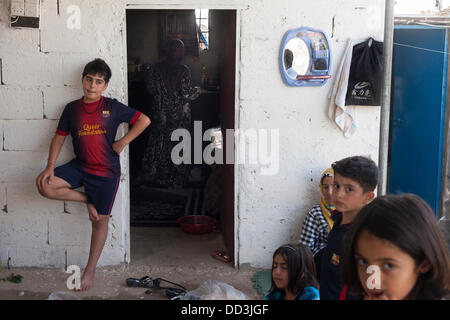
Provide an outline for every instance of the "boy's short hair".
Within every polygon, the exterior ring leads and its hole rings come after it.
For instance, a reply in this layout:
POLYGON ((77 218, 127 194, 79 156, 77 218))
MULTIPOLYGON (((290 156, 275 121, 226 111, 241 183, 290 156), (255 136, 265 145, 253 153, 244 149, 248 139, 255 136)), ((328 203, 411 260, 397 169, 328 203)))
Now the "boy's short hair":
POLYGON ((372 191, 376 188, 378 181, 378 168, 374 161, 366 157, 360 156, 351 156, 338 161, 332 164, 332 166, 335 175, 338 174, 344 177, 349 178, 356 181, 362 188, 364 192, 372 191))
POLYGON ((104 77, 105 82, 108 83, 112 75, 111 70, 107 63, 103 60, 99 58, 97 58, 92 61, 91 61, 87 64, 86 65, 83 71, 82 78, 87 75, 90 74, 94 75, 97 74, 104 77))

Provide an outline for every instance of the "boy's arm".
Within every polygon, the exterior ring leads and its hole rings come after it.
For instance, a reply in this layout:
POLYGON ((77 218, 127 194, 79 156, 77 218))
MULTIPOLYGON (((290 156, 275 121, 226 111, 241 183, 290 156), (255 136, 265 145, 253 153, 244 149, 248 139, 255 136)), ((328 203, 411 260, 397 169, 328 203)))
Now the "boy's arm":
POLYGON ((112 145, 113 150, 118 154, 130 143, 145 130, 145 128, 149 126, 151 122, 149 118, 145 115, 142 112, 138 119, 131 127, 127 134, 126 134, 120 139, 114 142, 112 145))
POLYGON ((39 190, 43 190, 43 185, 47 179, 49 184, 51 184, 51 181, 54 175, 55 164, 65 140, 66 136, 55 134, 50 145, 48 161, 46 169, 37 177, 36 183, 39 190))

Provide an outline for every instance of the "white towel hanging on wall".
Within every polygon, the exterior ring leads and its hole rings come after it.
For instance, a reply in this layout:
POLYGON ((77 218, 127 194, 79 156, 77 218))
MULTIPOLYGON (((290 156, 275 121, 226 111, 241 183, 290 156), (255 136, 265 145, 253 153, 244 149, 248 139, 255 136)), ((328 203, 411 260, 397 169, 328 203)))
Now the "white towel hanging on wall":
POLYGON ((345 137, 351 137, 355 132, 357 128, 355 116, 355 106, 346 106, 345 101, 348 85, 352 56, 353 45, 351 39, 348 39, 345 51, 335 77, 335 81, 332 89, 328 97, 330 100, 328 110, 328 115, 330 120, 334 121, 343 133, 345 137))

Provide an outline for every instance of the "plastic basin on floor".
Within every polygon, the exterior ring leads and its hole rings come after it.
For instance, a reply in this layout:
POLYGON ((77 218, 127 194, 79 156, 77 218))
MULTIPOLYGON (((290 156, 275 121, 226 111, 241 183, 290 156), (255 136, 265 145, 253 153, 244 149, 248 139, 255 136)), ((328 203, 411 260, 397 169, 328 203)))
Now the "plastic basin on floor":
POLYGON ((182 230, 187 233, 199 234, 212 232, 213 228, 216 223, 216 219, 212 217, 208 216, 194 215, 188 215, 190 216, 185 216, 178 219, 177 221, 180 225, 182 230))

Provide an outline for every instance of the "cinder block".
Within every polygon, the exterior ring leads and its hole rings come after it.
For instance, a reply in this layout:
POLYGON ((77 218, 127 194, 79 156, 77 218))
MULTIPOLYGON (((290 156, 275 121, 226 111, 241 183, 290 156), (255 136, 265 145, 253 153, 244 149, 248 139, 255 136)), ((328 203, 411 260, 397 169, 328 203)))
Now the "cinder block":
MULTIPOLYGON (((89 254, 89 250, 90 250, 89 246, 65 246, 63 247, 67 255, 67 265, 76 265, 80 267, 82 269, 81 272, 83 272, 88 260, 89 254)), ((97 266, 99 266, 98 263, 97 266)))
MULTIPOLYGON (((3 137, 4 125, 4 121, 0 120, 0 133, 3 137)), ((5 139, 0 139, 0 151, 3 151, 4 149, 4 145, 3 147, 4 142, 3 140, 5 139)))
POLYGON ((125 262, 124 259, 125 252, 121 246, 115 246, 113 247, 105 245, 105 246, 104 250, 103 250, 97 265, 100 266, 120 265, 121 263, 125 262))
POLYGON ((39 119, 43 119, 43 102, 42 93, 40 90, 10 86, 5 85, 0 87, 0 119, 39 119))
POLYGON ((29 267, 52 268, 63 268, 65 265, 65 250, 61 247, 53 247, 46 244, 44 245, 24 245, 20 244, 4 245, 3 242, 0 246, 0 253, 4 267, 5 267, 9 258, 10 258, 9 263, 10 267, 29 267))
POLYGON ((6 184, 4 183, 0 183, 0 216, 3 214, 5 214, 7 209, 7 201, 6 184))
POLYGON ((34 245, 44 245, 47 243, 48 235, 48 215, 44 214, 18 214, 10 215, 6 215, 0 216, 0 244, 19 244, 23 246, 34 245))
MULTIPOLYGON (((44 96, 44 114, 47 119, 59 119, 63 111, 66 104, 74 100, 79 99, 83 96, 83 91, 81 87, 48 87, 43 90, 44 96)), ((81 79, 81 74, 79 78, 81 79)))
MULTIPOLYGON (((76 215, 81 217, 88 218, 88 213, 86 204, 78 202, 69 201, 65 201, 64 210, 67 213, 72 215, 76 215)), ((75 190, 78 190, 76 191, 84 192, 84 188, 82 187, 75 190)))
POLYGON ((56 120, 4 120, 4 149, 10 151, 48 151, 49 149, 50 143, 55 133, 58 124, 56 120))
POLYGON ((9 85, 34 86, 45 85, 63 85, 63 80, 65 76, 65 72, 62 67, 62 56, 59 54, 46 54, 42 53, 30 54, 17 54, 10 56, 7 58, 2 58, 2 79, 4 84, 9 85))
POLYGON ((59 215, 53 215, 49 220, 49 245, 66 246, 81 246, 89 248, 90 244, 92 227, 88 215, 84 216, 69 214, 63 214, 59 215))
MULTIPOLYGON (((2 58, 7 59, 11 56, 19 55, 17 54, 22 53, 39 53, 39 29, 21 28, 10 28, 8 23, 3 23, 0 27, 1 38, 2 40, 0 43, 0 52, 2 52, 2 58)), ((1 21, 9 21, 9 18, 7 10, 2 10, 5 8, 4 1, 0 1, 1 6, 0 17, 1 21), (7 13, 4 15, 2 14, 7 13)))
POLYGON ((35 184, 33 183, 23 183, 17 184, 9 183, 6 188, 6 192, 8 207, 8 214, 28 214, 26 215, 34 214, 47 213, 62 214, 64 209, 64 202, 62 201, 48 199, 40 195, 35 184))
MULTIPOLYGON (((83 272, 88 260, 90 247, 86 246, 65 246, 64 248, 67 252, 67 265, 76 265, 80 267, 83 272)), ((118 265, 122 263, 124 259, 124 254, 121 248, 119 247, 110 248, 106 243, 102 252, 96 267, 115 265, 118 265)))
MULTIPOLYGON (((88 260, 90 247, 72 246, 67 246, 63 248, 67 251, 67 265, 76 265, 80 267, 83 272, 88 260)), ((110 249, 106 244, 102 252, 96 267, 118 265, 122 263, 124 258, 121 248, 116 248, 110 249)))
MULTIPOLYGON (((76 157, 75 156, 73 149, 72 138, 69 134, 66 138, 57 161, 57 165, 63 164, 76 157)), ((52 133, 53 137, 54 133, 52 133)))
POLYGON ((36 176, 46 167, 48 156, 48 152, 18 151, 0 151, 0 182, 30 182, 34 183, 36 176))
POLYGON ((75 2, 71 1, 59 1, 59 16, 57 13, 56 1, 44 1, 41 6, 41 10, 42 16, 46 18, 41 20, 41 47, 43 52, 62 52, 66 53, 75 52, 95 52, 98 50, 95 33, 97 32, 92 32, 93 22, 91 21, 93 9, 88 3, 79 1, 75 2), (73 45, 80 43, 84 45, 73 45), (70 8, 69 5, 75 5, 70 8))
MULTIPOLYGON (((37 176, 46 168, 48 159, 48 151, 0 151, 0 182, 14 182, 12 183, 23 182, 34 183, 37 176)), ((66 151, 61 153, 57 160, 56 164, 57 166, 65 163, 74 158, 73 152, 66 151)), ((71 147, 69 146, 65 148, 71 147)))

